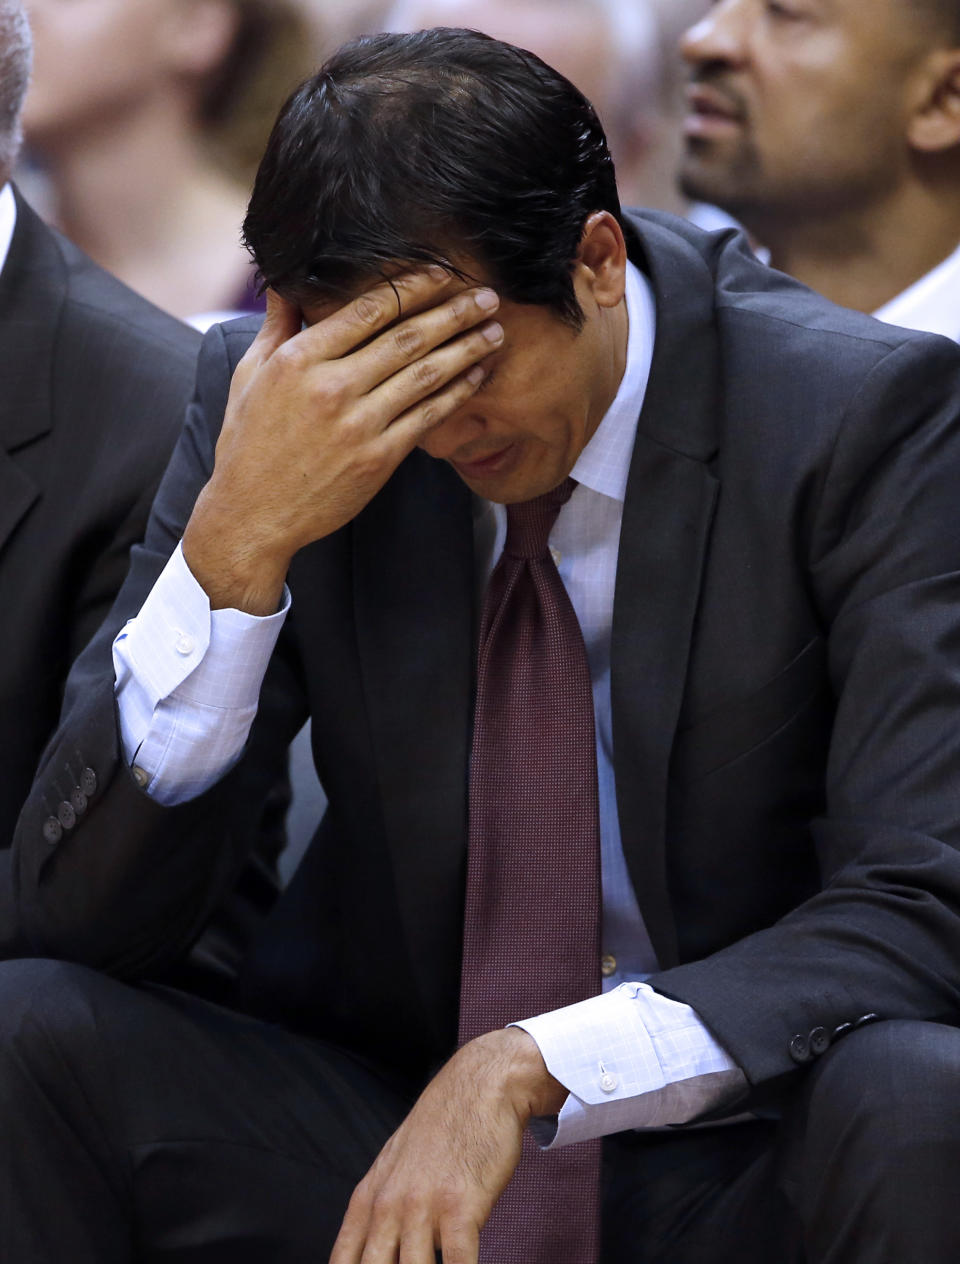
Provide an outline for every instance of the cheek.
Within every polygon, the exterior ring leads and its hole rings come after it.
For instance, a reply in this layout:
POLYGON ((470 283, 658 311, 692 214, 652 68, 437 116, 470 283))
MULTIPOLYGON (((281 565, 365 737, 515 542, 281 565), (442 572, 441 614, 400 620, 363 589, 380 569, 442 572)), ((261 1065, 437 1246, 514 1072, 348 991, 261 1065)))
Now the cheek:
POLYGON ((30 110, 63 114, 64 123, 90 106, 124 101, 141 92, 151 78, 155 59, 155 13, 151 4, 141 8, 130 0, 122 8, 115 2, 84 5, 81 1, 74 10, 69 4, 43 6, 34 23, 34 73, 27 105, 28 123, 30 110))

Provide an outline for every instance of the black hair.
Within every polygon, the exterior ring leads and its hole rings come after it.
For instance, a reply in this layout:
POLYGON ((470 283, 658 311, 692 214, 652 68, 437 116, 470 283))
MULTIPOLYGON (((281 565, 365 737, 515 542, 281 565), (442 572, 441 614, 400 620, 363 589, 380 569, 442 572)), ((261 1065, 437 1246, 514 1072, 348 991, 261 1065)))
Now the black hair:
POLYGON ((244 240, 266 284, 295 299, 344 298, 373 277, 389 275, 399 266, 474 259, 505 299, 550 307, 577 329, 584 321, 572 284, 573 265, 588 215, 604 210, 621 220, 613 164, 597 113, 577 88, 534 55, 471 30, 437 28, 410 34, 381 34, 348 43, 291 96, 278 117, 259 170, 244 225, 244 240))

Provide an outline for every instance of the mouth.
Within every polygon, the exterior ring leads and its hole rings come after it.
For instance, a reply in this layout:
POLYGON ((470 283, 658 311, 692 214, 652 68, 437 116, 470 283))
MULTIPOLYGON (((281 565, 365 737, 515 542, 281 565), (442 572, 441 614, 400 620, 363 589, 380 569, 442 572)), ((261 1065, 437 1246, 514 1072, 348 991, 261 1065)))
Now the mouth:
POLYGON ((683 123, 683 133, 689 139, 713 139, 725 137, 741 131, 746 121, 746 112, 743 104, 727 92, 698 83, 688 85, 685 93, 688 110, 683 123))
POLYGON ((517 444, 510 443, 492 452, 468 460, 451 458, 450 463, 461 477, 469 481, 481 480, 486 477, 503 473, 510 466, 517 444))

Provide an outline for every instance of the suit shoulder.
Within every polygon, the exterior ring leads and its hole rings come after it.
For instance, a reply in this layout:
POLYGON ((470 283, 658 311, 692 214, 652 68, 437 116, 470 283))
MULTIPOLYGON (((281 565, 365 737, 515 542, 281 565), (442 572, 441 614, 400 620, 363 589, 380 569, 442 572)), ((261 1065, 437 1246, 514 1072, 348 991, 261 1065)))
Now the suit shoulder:
POLYGON ((250 314, 217 325, 232 370, 251 344, 262 326, 264 317, 262 315, 250 314))
POLYGON ((710 232, 664 211, 627 211, 628 237, 651 272, 666 279, 659 292, 661 302, 671 302, 670 281, 675 291, 685 284, 711 289, 715 321, 725 352, 745 344, 745 355, 756 362, 774 357, 781 368, 797 373, 806 364, 813 370, 832 368, 838 380, 854 380, 893 352, 903 352, 893 358, 905 364, 917 358, 950 371, 960 365, 960 348, 949 339, 880 322, 869 315, 838 306, 795 279, 769 266, 755 255, 744 232, 734 227, 710 232))
POLYGON ((94 337, 98 331, 111 340, 121 340, 130 345, 147 345, 164 348, 165 354, 193 370, 202 336, 189 325, 159 308, 97 264, 58 232, 53 234, 66 268, 65 318, 81 321, 87 338, 94 337))

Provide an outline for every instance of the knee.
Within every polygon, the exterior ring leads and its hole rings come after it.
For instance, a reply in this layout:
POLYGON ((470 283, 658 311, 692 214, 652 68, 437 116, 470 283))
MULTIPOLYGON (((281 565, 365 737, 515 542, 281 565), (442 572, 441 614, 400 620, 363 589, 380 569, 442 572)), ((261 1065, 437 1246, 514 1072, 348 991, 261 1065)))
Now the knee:
POLYGON ((836 1044, 811 1073, 806 1092, 807 1131, 824 1139, 833 1138, 845 1145, 858 1142, 867 1147, 879 1145, 888 1153, 898 1148, 945 1140, 960 1141, 960 1095, 956 1090, 960 1077, 960 1029, 929 1022, 897 1020, 873 1024, 854 1032, 836 1044))
POLYGON ((83 966, 43 959, 25 959, 0 962, 0 1058, 29 1056, 32 1049, 37 1048, 46 1051, 52 1043, 59 1045, 88 1038, 95 1030, 94 998, 101 976, 83 966))

